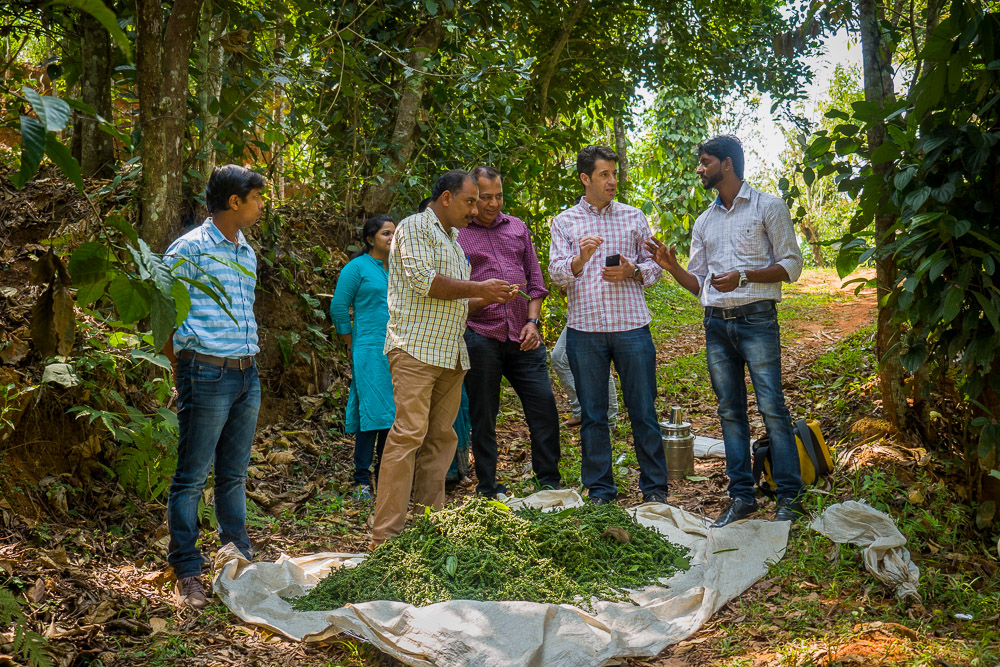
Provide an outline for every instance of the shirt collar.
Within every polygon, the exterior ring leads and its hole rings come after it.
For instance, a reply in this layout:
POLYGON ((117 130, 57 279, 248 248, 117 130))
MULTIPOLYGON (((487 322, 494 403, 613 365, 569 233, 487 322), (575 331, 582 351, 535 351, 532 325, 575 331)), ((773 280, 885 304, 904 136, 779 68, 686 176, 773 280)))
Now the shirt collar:
MULTIPOLYGON (((743 180, 741 187, 733 201, 733 205, 735 208, 736 201, 741 199, 749 201, 751 196, 751 188, 747 182, 743 180)), ((724 211, 730 210, 732 209, 725 209, 720 195, 717 195, 714 204, 724 211)))
POLYGON ((474 226, 481 229, 492 229, 507 223, 512 218, 501 211, 498 213, 497 217, 491 225, 487 226, 480 223, 474 219, 470 223, 470 227, 474 226))
POLYGON ((578 204, 580 206, 585 210, 596 215, 605 215, 611 213, 617 205, 616 200, 611 200, 605 208, 600 212, 597 207, 589 203, 585 198, 581 198, 578 204))
MULTIPOLYGON (((204 220, 203 227, 209 236, 217 245, 225 243, 231 244, 232 243, 215 225, 213 220, 210 215, 204 220)), ((247 244, 246 239, 241 230, 237 231, 237 247, 241 247, 247 244)))
POLYGON ((454 241, 457 236, 459 230, 453 227, 450 231, 446 231, 443 225, 432 208, 428 206, 424 212, 425 215, 430 217, 432 223, 438 227, 441 231, 453 241, 454 241))

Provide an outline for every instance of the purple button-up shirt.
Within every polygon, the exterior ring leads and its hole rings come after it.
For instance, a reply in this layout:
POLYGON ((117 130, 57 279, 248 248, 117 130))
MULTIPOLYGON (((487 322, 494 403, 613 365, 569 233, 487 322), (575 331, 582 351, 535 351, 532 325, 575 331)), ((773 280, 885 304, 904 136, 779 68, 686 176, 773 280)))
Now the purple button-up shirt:
MULTIPOLYGON (((467 255, 471 268, 470 281, 481 281, 492 279, 501 279, 517 285, 532 299, 548 296, 548 291, 545 287, 536 251, 531 241, 529 229, 521 219, 500 212, 491 226, 484 226, 475 221, 459 231, 457 241, 467 255)), ((527 321, 529 300, 520 295, 505 304, 491 304, 468 318, 468 326, 480 335, 502 341, 519 341, 519 335, 527 321)))

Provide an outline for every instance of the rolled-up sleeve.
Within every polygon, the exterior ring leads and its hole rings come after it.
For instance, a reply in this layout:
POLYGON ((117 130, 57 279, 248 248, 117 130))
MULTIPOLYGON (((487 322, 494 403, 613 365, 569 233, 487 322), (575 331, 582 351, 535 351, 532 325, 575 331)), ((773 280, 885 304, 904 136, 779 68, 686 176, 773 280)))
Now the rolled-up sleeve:
POLYGON ((641 284, 643 288, 648 288, 656 284, 660 279, 662 275, 662 269, 653 259, 646 249, 645 245, 648 240, 652 238, 652 233, 645 216, 641 216, 641 220, 638 225, 639 229, 639 240, 636 266, 639 268, 642 279, 641 284))
POLYGON ((704 282, 708 274, 708 265, 707 256, 701 230, 702 218, 700 217, 696 222, 692 229, 692 235, 690 247, 690 256, 687 271, 694 275, 698 282, 700 295, 704 287, 704 282))
POLYGON ((525 225, 522 231, 523 241, 526 246, 524 257, 524 268, 526 279, 526 286, 525 291, 531 299, 542 298, 547 296, 549 292, 546 288, 535 248, 531 240, 530 233, 525 225))
POLYGON ((567 232, 565 223, 557 216, 553 221, 551 228, 551 234, 548 271, 551 279, 556 285, 567 286, 577 278, 573 275, 572 262, 577 253, 577 246, 567 232))
POLYGON ((437 274, 434 249, 435 241, 423 218, 417 218, 397 231, 394 241, 397 245, 400 259, 403 269, 404 278, 412 290, 422 296, 428 296, 432 283, 437 274))
POLYGON ((335 292, 330 305, 330 316, 338 335, 352 334, 352 325, 349 311, 349 307, 353 305, 361 279, 361 273, 356 262, 349 262, 341 271, 336 285, 335 292))
POLYGON ((786 271, 789 277, 787 282, 794 282, 800 277, 803 266, 803 260, 793 227, 788 207, 783 200, 775 198, 765 212, 763 222, 772 246, 772 250, 776 264, 781 265, 786 271))

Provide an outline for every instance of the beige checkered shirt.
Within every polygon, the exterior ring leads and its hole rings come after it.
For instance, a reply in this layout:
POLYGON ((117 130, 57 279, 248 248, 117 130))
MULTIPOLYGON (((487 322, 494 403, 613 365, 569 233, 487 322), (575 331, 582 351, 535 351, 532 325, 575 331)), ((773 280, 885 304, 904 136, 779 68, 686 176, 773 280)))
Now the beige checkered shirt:
POLYGON ((428 297, 433 280, 438 274, 455 279, 469 280, 470 264, 457 240, 458 230, 446 231, 432 210, 428 209, 401 221, 397 227, 389 252, 388 295, 389 320, 384 352, 399 348, 425 364, 452 369, 460 362, 462 369, 468 370, 470 366, 467 348, 463 338, 468 312, 468 299, 447 300, 428 297))

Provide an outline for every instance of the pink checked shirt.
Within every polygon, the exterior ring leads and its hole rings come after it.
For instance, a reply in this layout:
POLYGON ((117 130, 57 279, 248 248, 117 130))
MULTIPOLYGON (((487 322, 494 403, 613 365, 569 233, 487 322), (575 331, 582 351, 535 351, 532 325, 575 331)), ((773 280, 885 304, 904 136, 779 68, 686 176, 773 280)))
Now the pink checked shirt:
POLYGON ((639 209, 614 200, 600 212, 583 198, 579 203, 556 216, 552 225, 549 264, 548 270, 552 281, 568 289, 568 327, 585 332, 621 332, 643 327, 652 320, 644 297, 643 289, 654 285, 662 275, 662 270, 645 250, 645 243, 652 235, 645 216, 639 209), (601 278, 606 256, 618 254, 640 268, 642 282, 631 279, 616 283, 607 282, 601 278), (605 240, 586 264, 579 276, 573 276, 571 262, 579 252, 579 240, 586 235, 597 235, 605 240))

